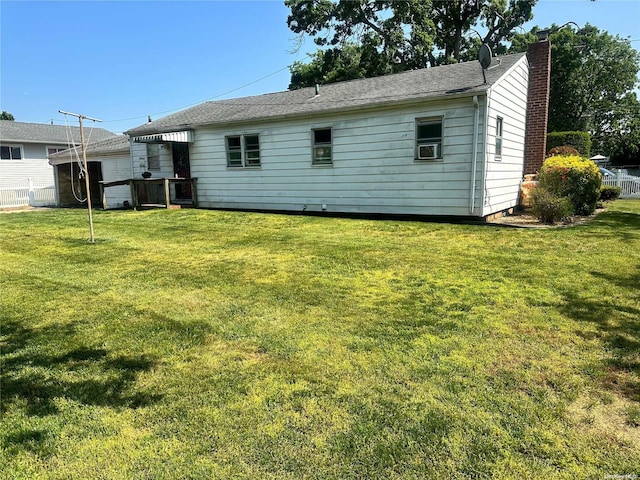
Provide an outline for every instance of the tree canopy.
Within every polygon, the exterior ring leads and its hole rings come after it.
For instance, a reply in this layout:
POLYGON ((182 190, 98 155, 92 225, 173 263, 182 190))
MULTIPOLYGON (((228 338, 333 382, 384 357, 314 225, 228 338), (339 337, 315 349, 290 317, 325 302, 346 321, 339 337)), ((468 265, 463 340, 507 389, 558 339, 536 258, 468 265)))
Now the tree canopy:
MULTIPOLYGON (((548 131, 588 131, 592 137, 592 151, 610 156, 619 162, 628 162, 637 154, 640 143, 640 103, 633 89, 638 85, 637 75, 640 68, 640 55, 626 40, 588 24, 581 28, 566 27, 559 29, 555 24, 551 28, 550 40, 552 47, 551 87, 548 131)), ((528 44, 536 41, 537 26, 529 33, 515 35, 510 51, 525 51, 528 44)))
POLYGON ((287 21, 289 28, 298 35, 310 35, 321 49, 312 55, 310 63, 295 62, 291 69, 292 77, 290 89, 316 84, 365 77, 461 61, 474 58, 481 43, 486 43, 495 51, 504 51, 516 28, 532 18, 532 9, 538 0, 410 0, 406 1, 380 0, 284 0, 291 11, 287 21), (471 29, 479 25, 486 34, 482 37, 471 29))
MULTIPOLYGON (((310 58, 310 63, 296 62, 292 65, 290 89, 378 75, 475 59, 480 45, 485 42, 497 54, 525 51, 529 44, 536 41, 537 26, 528 33, 517 33, 516 29, 531 19, 535 0, 284 0, 291 11, 287 21, 289 28, 298 35, 312 37, 319 48, 310 58), (485 34, 476 33, 476 27, 485 34)), ((589 131, 592 136, 594 152, 606 154, 622 162, 635 158, 640 161, 640 104, 634 90, 638 83, 637 75, 640 68, 640 57, 628 41, 587 24, 581 28, 551 26, 552 64, 549 116, 549 131, 589 131)))
POLYGON ((14 116, 10 113, 6 111, 1 111, 0 114, 0 120, 6 120, 15 121, 15 120, 14 116))

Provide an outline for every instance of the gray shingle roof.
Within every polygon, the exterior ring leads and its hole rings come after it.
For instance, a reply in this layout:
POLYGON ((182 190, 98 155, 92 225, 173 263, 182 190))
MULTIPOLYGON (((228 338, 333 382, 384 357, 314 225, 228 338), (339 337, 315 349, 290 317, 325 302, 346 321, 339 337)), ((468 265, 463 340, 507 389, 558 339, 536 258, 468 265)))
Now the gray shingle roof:
POLYGON ((320 86, 320 93, 316 97, 314 88, 310 88, 218 101, 209 101, 124 132, 132 136, 167 132, 207 125, 224 124, 266 120, 292 116, 300 116, 342 111, 419 100, 484 92, 526 54, 522 53, 494 59, 492 66, 486 71, 486 84, 483 79, 482 66, 476 61, 416 70, 370 78, 335 83, 320 86))
MULTIPOLYGON (((120 153, 129 153, 130 149, 129 137, 126 135, 118 135, 91 143, 86 146, 86 153, 87 157, 91 157, 100 155, 120 153)), ((76 160, 76 153, 71 148, 48 156, 50 160, 55 163, 65 163, 65 161, 76 160)), ((82 155, 79 147, 77 150, 77 155, 82 155)))
MULTIPOLYGON (((30 123, 4 120, 0 120, 0 141, 5 142, 66 144, 68 137, 68 130, 66 125, 57 125, 30 123)), ((102 128, 92 128, 90 124, 85 127, 85 142, 90 135, 91 141, 98 140, 114 136, 115 134, 102 128)), ((69 126, 69 134, 73 142, 79 144, 80 142, 80 128, 69 126)))

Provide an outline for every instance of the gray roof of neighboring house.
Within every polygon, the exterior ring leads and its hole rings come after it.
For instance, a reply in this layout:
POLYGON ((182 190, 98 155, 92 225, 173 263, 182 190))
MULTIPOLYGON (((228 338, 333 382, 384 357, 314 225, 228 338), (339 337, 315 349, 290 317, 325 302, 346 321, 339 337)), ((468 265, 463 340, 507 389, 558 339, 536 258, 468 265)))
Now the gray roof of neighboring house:
POLYGON ((462 94, 471 95, 484 92, 513 66, 527 54, 521 53, 493 59, 493 65, 486 71, 486 84, 484 80, 482 68, 478 61, 407 71, 402 73, 321 85, 317 96, 314 87, 248 97, 206 102, 124 132, 132 136, 161 133, 207 125, 238 123, 342 111, 429 99, 442 98, 462 94))
MULTIPOLYGON (((87 157, 93 157, 101 155, 107 155, 121 153, 130 153, 130 146, 129 137, 126 135, 118 135, 101 140, 89 143, 85 150, 87 157)), ((75 153, 72 148, 50 155, 49 158, 54 164, 77 160, 81 155, 81 151, 79 147, 75 153)))
MULTIPOLYGON (((0 120, 0 140, 4 142, 67 144, 69 139, 73 143, 80 144, 80 130, 79 126, 54 125, 46 124, 30 123, 4 120, 0 120)), ((115 134, 102 128, 94 128, 90 125, 86 125, 84 129, 85 133, 85 141, 101 140, 110 137, 115 136, 115 134)))

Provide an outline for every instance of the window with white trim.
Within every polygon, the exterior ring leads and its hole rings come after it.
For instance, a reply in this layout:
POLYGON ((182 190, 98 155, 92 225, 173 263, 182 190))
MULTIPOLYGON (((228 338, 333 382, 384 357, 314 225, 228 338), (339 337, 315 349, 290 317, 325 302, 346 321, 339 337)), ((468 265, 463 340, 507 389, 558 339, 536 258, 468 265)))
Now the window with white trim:
POLYGON ((332 165, 332 129, 329 128, 312 129, 312 165, 332 165))
POLYGON ((433 118, 416 119, 416 147, 415 158, 419 161, 423 161, 438 160, 442 158, 442 140, 443 124, 442 117, 437 117, 433 118))
POLYGON ((19 161, 23 160, 22 145, 0 145, 0 160, 19 161))
POLYGON ((261 164, 260 153, 259 134, 245 134, 243 135, 226 136, 227 160, 227 167, 259 167, 261 164))
POLYGON ((498 160, 502 156, 503 134, 503 118, 498 116, 496 120, 496 139, 495 152, 495 156, 498 160))
POLYGON ((47 146, 46 149, 47 153, 47 157, 54 154, 65 150, 69 148, 67 147, 55 147, 47 146))
POLYGON ((160 171, 160 145, 156 143, 147 143, 147 169, 150 171, 160 171))

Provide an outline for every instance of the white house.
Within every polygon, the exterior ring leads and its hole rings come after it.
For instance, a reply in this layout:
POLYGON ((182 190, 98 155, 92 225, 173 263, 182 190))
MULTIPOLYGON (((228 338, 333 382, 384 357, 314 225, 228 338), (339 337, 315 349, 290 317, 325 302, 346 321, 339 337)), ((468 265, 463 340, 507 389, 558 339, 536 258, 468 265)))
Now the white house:
MULTIPOLYGON (((244 98, 207 102, 129 130, 134 173, 154 167, 165 176, 197 177, 199 207, 209 208, 342 213, 463 216, 485 217, 516 207, 524 167, 527 124, 530 64, 524 53, 495 58, 485 71, 476 61, 244 98)), ((549 70, 534 68, 536 75, 548 75, 549 70)))
MULTIPOLYGON (((90 181, 92 204, 103 205, 103 199, 100 193, 100 181, 109 182, 133 178, 129 136, 119 135, 89 143, 85 150, 90 181)), ((57 204, 61 206, 71 206, 83 204, 86 197, 86 187, 84 179, 80 174, 82 161, 80 148, 63 151, 50 155, 50 162, 54 167, 57 204)), ((109 188, 105 190, 107 208, 115 208, 122 207, 124 203, 130 201, 130 190, 128 184, 109 188)))
MULTIPOLYGON (((17 185, 26 185, 29 178, 35 183, 47 186, 54 186, 54 171, 48 160, 49 155, 67 149, 70 145, 80 145, 80 127, 31 123, 4 120, 0 120, 0 188, 13 187, 17 185)), ((85 128, 85 134, 91 141, 104 139, 116 135, 102 128, 85 128)))

